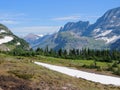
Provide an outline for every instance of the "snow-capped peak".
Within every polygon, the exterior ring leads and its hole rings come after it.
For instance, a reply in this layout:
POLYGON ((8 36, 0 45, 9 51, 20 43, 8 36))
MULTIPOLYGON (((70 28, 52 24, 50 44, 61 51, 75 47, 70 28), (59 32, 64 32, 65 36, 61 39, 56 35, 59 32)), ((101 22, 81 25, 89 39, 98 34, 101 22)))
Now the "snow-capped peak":
POLYGON ((42 37, 45 35, 42 34, 40 34, 36 36, 42 37))

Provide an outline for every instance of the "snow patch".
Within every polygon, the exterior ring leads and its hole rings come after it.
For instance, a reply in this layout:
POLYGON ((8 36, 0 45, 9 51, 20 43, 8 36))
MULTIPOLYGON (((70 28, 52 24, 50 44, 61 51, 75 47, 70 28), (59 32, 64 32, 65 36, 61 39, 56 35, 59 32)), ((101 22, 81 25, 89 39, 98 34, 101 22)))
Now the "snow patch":
POLYGON ((107 43, 111 43, 111 42, 115 41, 120 38, 120 36, 114 36, 110 38, 107 40, 107 43))
POLYGON ((115 41, 120 38, 120 36, 115 36, 117 35, 113 36, 110 38, 106 37, 102 37, 95 39, 98 40, 102 40, 106 41, 106 44, 111 43, 115 41))
POLYGON ((42 34, 37 35, 40 37, 41 37, 45 36, 42 34))
POLYGON ((111 30, 107 30, 105 31, 100 34, 94 37, 97 37, 95 38, 107 35, 113 31, 111 30))
POLYGON ((93 32, 96 33, 100 31, 100 28, 96 29, 95 28, 93 32))
POLYGON ((116 26, 120 26, 120 23, 116 25, 116 26))
POLYGON ((111 20, 110 23, 113 23, 115 21, 111 20))
POLYGON ((87 72, 73 69, 67 68, 69 67, 58 66, 47 64, 39 62, 34 62, 35 64, 40 65, 49 69, 52 70, 65 74, 71 76, 78 78, 81 78, 95 82, 98 82, 104 84, 112 84, 118 86, 120 86, 120 78, 116 77, 109 76, 103 75, 92 73, 87 72))
POLYGON ((113 18, 116 18, 116 16, 113 16, 113 18))
POLYGON ((1 28, 0 33, 5 33, 6 31, 2 29, 1 28))
POLYGON ((9 36, 5 36, 4 38, 0 39, 0 44, 1 44, 9 42, 13 40, 13 37, 9 36))
POLYGON ((17 42, 16 46, 17 45, 21 45, 20 42, 17 42))

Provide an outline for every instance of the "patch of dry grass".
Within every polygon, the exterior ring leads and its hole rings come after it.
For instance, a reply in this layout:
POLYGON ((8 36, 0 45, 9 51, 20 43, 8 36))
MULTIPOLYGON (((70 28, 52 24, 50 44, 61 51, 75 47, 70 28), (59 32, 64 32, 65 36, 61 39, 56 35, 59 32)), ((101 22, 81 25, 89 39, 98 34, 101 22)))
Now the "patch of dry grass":
POLYGON ((30 61, 36 60, 34 59, 36 58, 28 57, 15 57, 6 55, 4 56, 5 55, 1 56, 4 60, 4 62, 0 64, 0 77, 2 78, 3 76, 6 81, 6 82, 1 81, 4 79, 2 79, 0 81, 4 83, 0 83, 0 88, 7 90, 14 90, 11 88, 15 88, 19 87, 17 90, 25 90, 25 89, 21 88, 21 87, 25 87, 26 89, 26 90, 120 90, 120 87, 116 87, 111 85, 103 85, 98 83, 94 83, 83 79, 79 79, 62 74, 54 71, 52 71, 43 67, 36 65, 30 61), (21 86, 23 82, 25 83, 26 87, 24 86, 21 86), (8 85, 7 88, 2 87, 5 85, 8 85), (10 81, 12 79, 8 79, 11 77, 14 80, 10 81), (18 84, 15 84, 15 83, 17 79, 18 84), (8 87, 8 86, 12 86, 10 87, 8 87), (14 84, 11 84, 12 83, 14 84))

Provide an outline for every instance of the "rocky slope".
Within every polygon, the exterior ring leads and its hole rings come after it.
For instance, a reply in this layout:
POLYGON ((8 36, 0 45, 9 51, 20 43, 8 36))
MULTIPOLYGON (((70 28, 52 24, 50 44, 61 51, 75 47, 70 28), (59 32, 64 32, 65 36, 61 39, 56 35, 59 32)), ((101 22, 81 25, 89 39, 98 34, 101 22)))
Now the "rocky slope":
POLYGON ((83 34, 89 26, 89 24, 90 26, 89 21, 83 21, 85 22, 81 21, 77 21, 79 22, 68 22, 68 23, 63 26, 65 27, 61 27, 61 30, 60 28, 59 32, 63 32, 68 31, 76 33, 78 35, 82 36, 83 34))
POLYGON ((42 34, 40 35, 35 34, 31 33, 30 33, 24 37, 22 38, 26 41, 32 46, 35 44, 37 44, 38 39, 42 38, 44 36, 42 34))
POLYGON ((113 50, 119 50, 120 52, 120 39, 118 39, 118 40, 110 45, 110 48, 113 50))

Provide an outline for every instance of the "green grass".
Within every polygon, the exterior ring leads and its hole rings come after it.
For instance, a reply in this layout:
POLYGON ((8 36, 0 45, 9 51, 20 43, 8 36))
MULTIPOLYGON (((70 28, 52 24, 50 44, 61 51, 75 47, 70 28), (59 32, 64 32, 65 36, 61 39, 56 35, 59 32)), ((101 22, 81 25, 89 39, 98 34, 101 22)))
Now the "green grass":
MULTIPOLYGON (((85 64, 88 65, 90 65, 94 63, 94 60, 78 60, 66 59, 56 58, 52 57, 38 56, 37 60, 38 58, 38 61, 45 62, 58 65, 67 66, 71 66, 69 65, 74 66, 81 66, 85 64)), ((111 64, 113 63, 100 62, 96 62, 98 66, 101 66, 105 68, 109 65, 107 64, 111 64)))
MULTIPOLYGON (((0 64, 0 78, 3 74, 3 76, 11 76, 25 82, 29 84, 28 86, 32 88, 32 90, 47 90, 45 89, 52 90, 64 90, 64 88, 67 88, 67 90, 119 90, 120 88, 120 87, 116 87, 111 85, 103 85, 98 83, 94 83, 83 79, 79 79, 62 74, 45 68, 34 64, 32 61, 37 61, 46 62, 48 63, 62 65, 69 66, 70 64, 75 65, 80 65, 82 63, 90 64, 93 61, 86 61, 86 59, 83 63, 82 59, 80 63, 78 60, 73 61, 75 60, 70 61, 70 60, 61 59, 49 57, 40 56, 36 57, 27 57, 15 56, 11 56, 3 54, 0 54, 1 59, 0 60, 4 60, 5 61, 0 64)), ((14 81, 15 80, 7 82, 5 83, 3 82, 1 83, 12 87, 14 81), (11 82, 12 84, 10 84, 11 82)), ((22 85, 23 83, 18 82, 18 83, 22 85)), ((13 90, 11 89, 3 89, 6 90, 13 90)), ((1 85, 0 83, 0 87, 2 87, 1 85)), ((15 87, 14 85, 13 87, 15 87)))
POLYGON ((111 69, 111 65, 112 66, 114 62, 110 63, 106 62, 100 62, 96 61, 96 67, 95 65, 95 61, 93 60, 79 60, 65 59, 50 57, 42 56, 38 56, 35 58, 35 62, 37 60, 38 61, 51 64, 57 65, 64 66, 77 69, 85 71, 97 73, 102 74, 114 76, 118 75, 117 76, 119 77, 120 75, 119 74, 120 70, 119 72, 120 68, 119 70, 120 64, 117 65, 119 66, 114 68, 113 66, 111 69), (117 74, 116 72, 117 70, 117 74))

